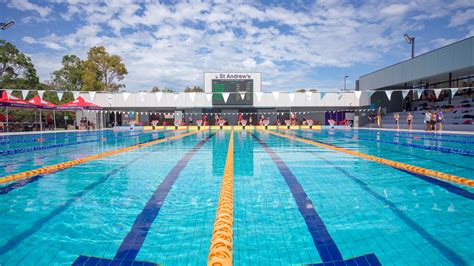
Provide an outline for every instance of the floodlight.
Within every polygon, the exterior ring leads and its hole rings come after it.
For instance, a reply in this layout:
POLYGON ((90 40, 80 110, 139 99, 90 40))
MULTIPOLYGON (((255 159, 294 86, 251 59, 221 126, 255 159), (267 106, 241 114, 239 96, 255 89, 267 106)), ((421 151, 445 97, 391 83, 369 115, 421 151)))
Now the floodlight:
POLYGON ((0 23, 0 28, 1 30, 5 30, 9 28, 15 24, 14 21, 9 21, 5 23, 0 23))

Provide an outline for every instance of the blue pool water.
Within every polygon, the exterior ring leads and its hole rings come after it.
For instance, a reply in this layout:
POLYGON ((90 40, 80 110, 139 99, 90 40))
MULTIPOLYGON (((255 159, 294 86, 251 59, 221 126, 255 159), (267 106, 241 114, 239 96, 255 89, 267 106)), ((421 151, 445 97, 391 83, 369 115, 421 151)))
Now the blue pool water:
MULTIPOLYGON (((233 265, 297 265, 340 262, 350 265, 446 265, 474 265, 474 204, 474 188, 407 172, 347 154, 272 135, 267 132, 235 130, 234 135, 234 188, 233 265)), ((206 265, 231 131, 215 130, 199 132, 186 137, 132 150, 84 163, 52 173, 0 185, 0 226, 2 230, 0 241, 0 265, 70 265, 81 258, 93 257, 101 261, 135 261, 174 265, 206 265)), ((474 179, 474 137, 465 135, 432 134, 365 130, 293 130, 279 132, 376 156, 467 178, 474 179)), ((183 131, 127 132, 102 131, 83 133, 66 133, 14 136, 0 136, 0 177, 188 132, 183 131)))

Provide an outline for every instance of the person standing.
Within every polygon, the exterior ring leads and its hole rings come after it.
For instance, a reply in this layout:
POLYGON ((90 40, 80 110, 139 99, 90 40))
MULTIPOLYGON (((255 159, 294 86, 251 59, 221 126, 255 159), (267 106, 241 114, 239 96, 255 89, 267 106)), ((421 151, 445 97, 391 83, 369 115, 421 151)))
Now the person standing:
POLYGON ((431 116, 431 130, 436 131, 437 129, 436 125, 437 121, 437 113, 438 112, 434 111, 431 116))
POLYGON ((438 109, 437 114, 437 118, 436 120, 439 132, 440 130, 441 132, 443 128, 442 123, 444 119, 444 115, 442 111, 443 110, 438 109))
POLYGON ((408 112, 407 119, 408 129, 411 130, 412 130, 412 127, 413 117, 411 112, 408 112))
POLYGON ((399 113, 395 113, 394 116, 396 127, 397 131, 399 128, 399 121, 400 117, 399 113))
POLYGON ((431 112, 427 110, 425 113, 424 122, 426 126, 426 127, 425 131, 429 131, 431 127, 431 112))
POLYGON ((381 126, 382 112, 381 107, 379 107, 377 111, 377 124, 378 128, 381 128, 382 124, 381 126))

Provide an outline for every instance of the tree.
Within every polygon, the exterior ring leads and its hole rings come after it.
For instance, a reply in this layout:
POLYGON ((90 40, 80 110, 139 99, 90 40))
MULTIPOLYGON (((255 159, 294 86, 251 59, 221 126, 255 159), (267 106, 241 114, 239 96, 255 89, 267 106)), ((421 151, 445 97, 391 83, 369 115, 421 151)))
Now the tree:
POLYGON ((0 40, 0 87, 8 87, 11 89, 26 89, 24 88, 34 89, 38 85, 39 79, 36 73, 36 70, 30 58, 21 52, 12 44, 4 40, 0 40))
POLYGON ((184 89, 184 92, 204 92, 204 90, 198 86, 194 86, 193 88, 187 87, 184 89))
POLYGON ((75 55, 65 55, 62 60, 62 68, 52 73, 52 82, 54 86, 62 90, 71 90, 78 91, 82 89, 83 82, 82 78, 84 74, 84 62, 80 58, 75 55))
POLYGON ((299 89, 295 91, 298 92, 303 93, 307 91, 304 89, 299 89))
POLYGON ((83 82, 83 90, 92 91, 117 91, 126 85, 116 82, 123 80, 126 74, 128 74, 127 70, 120 56, 116 55, 110 55, 103 46, 91 48, 88 53, 88 57, 84 64, 84 72, 82 76, 83 82))
POLYGON ((151 89, 150 93, 151 92, 161 92, 172 93, 176 91, 174 89, 165 87, 164 89, 160 89, 159 87, 155 86, 151 89))

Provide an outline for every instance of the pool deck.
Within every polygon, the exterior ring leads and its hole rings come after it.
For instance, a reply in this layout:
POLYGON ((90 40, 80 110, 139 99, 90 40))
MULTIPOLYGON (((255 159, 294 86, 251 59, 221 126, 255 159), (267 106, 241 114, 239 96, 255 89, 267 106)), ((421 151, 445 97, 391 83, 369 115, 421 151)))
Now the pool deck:
POLYGON ((84 132, 103 131, 108 130, 112 130, 112 128, 106 128, 106 129, 86 130, 62 130, 50 131, 52 130, 44 131, 38 131, 18 132, 2 132, 1 131, 0 136, 19 135, 28 135, 41 134, 60 133, 65 133, 84 132))
POLYGON ((364 127, 360 127, 357 129, 362 129, 378 131, 382 131, 401 132, 414 132, 423 133, 442 134, 457 134, 470 135, 474 135, 474 132, 464 131, 434 131, 416 130, 400 129, 382 128, 372 128, 364 127))

